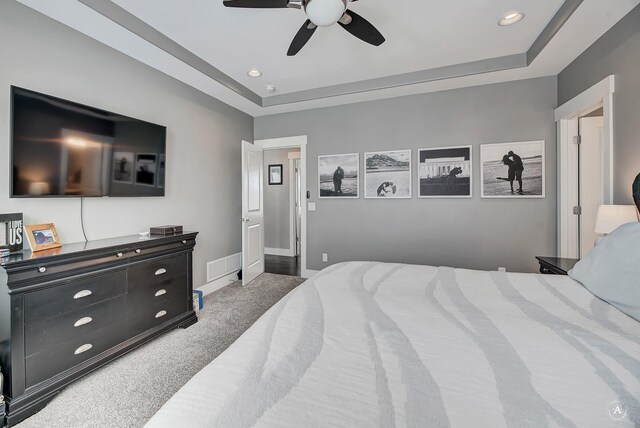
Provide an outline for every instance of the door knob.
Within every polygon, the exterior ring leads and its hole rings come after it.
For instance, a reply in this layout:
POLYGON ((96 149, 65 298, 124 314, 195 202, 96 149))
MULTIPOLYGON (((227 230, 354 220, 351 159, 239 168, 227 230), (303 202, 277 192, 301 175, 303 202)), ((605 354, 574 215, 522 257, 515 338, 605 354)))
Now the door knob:
POLYGON ((249 223, 251 220, 247 218, 242 218, 242 222, 245 223, 249 223))

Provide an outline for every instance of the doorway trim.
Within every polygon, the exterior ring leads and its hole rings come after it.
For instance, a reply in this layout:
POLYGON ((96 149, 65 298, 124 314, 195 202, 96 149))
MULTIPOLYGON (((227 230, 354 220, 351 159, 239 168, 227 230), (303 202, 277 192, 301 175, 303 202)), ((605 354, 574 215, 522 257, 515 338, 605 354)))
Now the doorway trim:
POLYGON ((573 254, 577 254, 577 239, 573 239, 576 234, 569 225, 569 218, 574 207, 570 202, 577 193, 577 171, 575 163, 571 155, 575 153, 575 145, 579 130, 578 121, 580 117, 602 107, 604 114, 603 159, 604 169, 603 173, 604 181, 604 198, 605 204, 611 204, 613 199, 613 144, 614 140, 613 129, 613 95, 615 91, 615 75, 610 75, 601 81, 556 109, 555 113, 558 135, 558 211, 558 238, 557 249, 559 257, 569 257, 573 254))
MULTIPOLYGON (((289 240, 290 256, 296 256, 296 249, 297 245, 296 238, 297 231, 296 208, 296 181, 295 160, 301 159, 301 153, 299 152, 292 152, 288 153, 289 179, 289 202, 290 238, 289 240)), ((304 198, 300 197, 300 201, 304 198)))
MULTIPOLYGON (((307 135, 295 136, 269 139, 255 140, 254 144, 258 147, 265 150, 269 149, 300 148, 300 161, 302 169, 301 178, 301 187, 304 192, 307 187, 306 161, 307 141, 307 135)), ((306 196, 302 198, 302 204, 301 208, 302 216, 301 220, 302 224, 301 255, 301 277, 308 278, 312 276, 317 272, 307 270, 307 200, 306 196)))

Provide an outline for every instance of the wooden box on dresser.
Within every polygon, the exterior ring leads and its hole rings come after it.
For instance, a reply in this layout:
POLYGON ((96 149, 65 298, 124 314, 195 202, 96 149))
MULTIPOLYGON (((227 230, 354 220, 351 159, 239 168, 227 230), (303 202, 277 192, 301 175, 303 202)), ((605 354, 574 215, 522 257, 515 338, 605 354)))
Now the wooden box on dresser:
POLYGON ((197 321, 192 302, 192 256, 197 232, 186 232, 179 235, 145 238, 133 236, 65 245, 57 249, 35 253, 25 252, 0 261, 0 362, 5 381, 3 391, 7 404, 7 424, 13 425, 38 411, 68 384, 142 344, 172 329, 188 327, 197 321))

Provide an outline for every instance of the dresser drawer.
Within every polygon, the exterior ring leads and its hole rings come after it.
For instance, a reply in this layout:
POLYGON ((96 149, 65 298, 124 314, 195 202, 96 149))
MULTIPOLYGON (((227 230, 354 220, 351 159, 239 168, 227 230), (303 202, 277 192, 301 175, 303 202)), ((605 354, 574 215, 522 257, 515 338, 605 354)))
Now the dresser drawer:
POLYGON ((31 324, 25 327, 25 348, 27 357, 44 350, 54 347, 60 343, 70 341, 77 337, 91 332, 112 323, 125 319, 125 312, 126 300, 125 295, 94 304, 78 310, 50 319, 31 324))
POLYGON ((130 288, 127 297, 127 314, 131 314, 138 311, 142 308, 169 300, 188 298, 188 277, 185 275, 175 277, 170 277, 158 282, 141 285, 130 288))
POLYGON ((152 260, 131 268, 128 271, 128 286, 129 292, 136 288, 146 286, 152 284, 159 284, 169 278, 185 277, 188 273, 188 263, 187 254, 183 255, 152 260))
POLYGON ((126 290, 127 275, 125 269, 107 274, 90 277, 72 281, 65 284, 43 290, 27 293, 24 300, 25 310, 25 325, 48 319, 89 306, 96 303, 124 294, 126 290))
POLYGON ((26 358, 26 386, 31 387, 81 363, 117 345, 125 340, 125 322, 122 320, 80 335, 70 341, 59 344, 54 347, 30 356, 26 358))
POLYGON ((151 306, 140 308, 127 319, 128 327, 129 337, 133 337, 163 323, 179 315, 186 313, 189 308, 188 299, 185 292, 184 298, 180 298, 173 300, 169 300, 155 304, 151 306))
POLYGON ((159 243, 155 240, 142 240, 132 247, 132 250, 129 255, 132 262, 133 261, 162 253, 173 252, 193 247, 195 244, 195 236, 175 236, 170 242, 159 243))

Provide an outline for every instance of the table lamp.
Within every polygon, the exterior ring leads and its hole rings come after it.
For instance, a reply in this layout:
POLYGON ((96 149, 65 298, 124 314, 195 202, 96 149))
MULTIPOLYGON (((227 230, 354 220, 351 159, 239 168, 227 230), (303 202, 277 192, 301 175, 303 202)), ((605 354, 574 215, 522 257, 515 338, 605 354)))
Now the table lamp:
POLYGON ((621 226, 628 223, 638 222, 638 216, 636 207, 633 205, 601 205, 598 211, 594 233, 602 235, 606 235, 609 234, 621 226))

